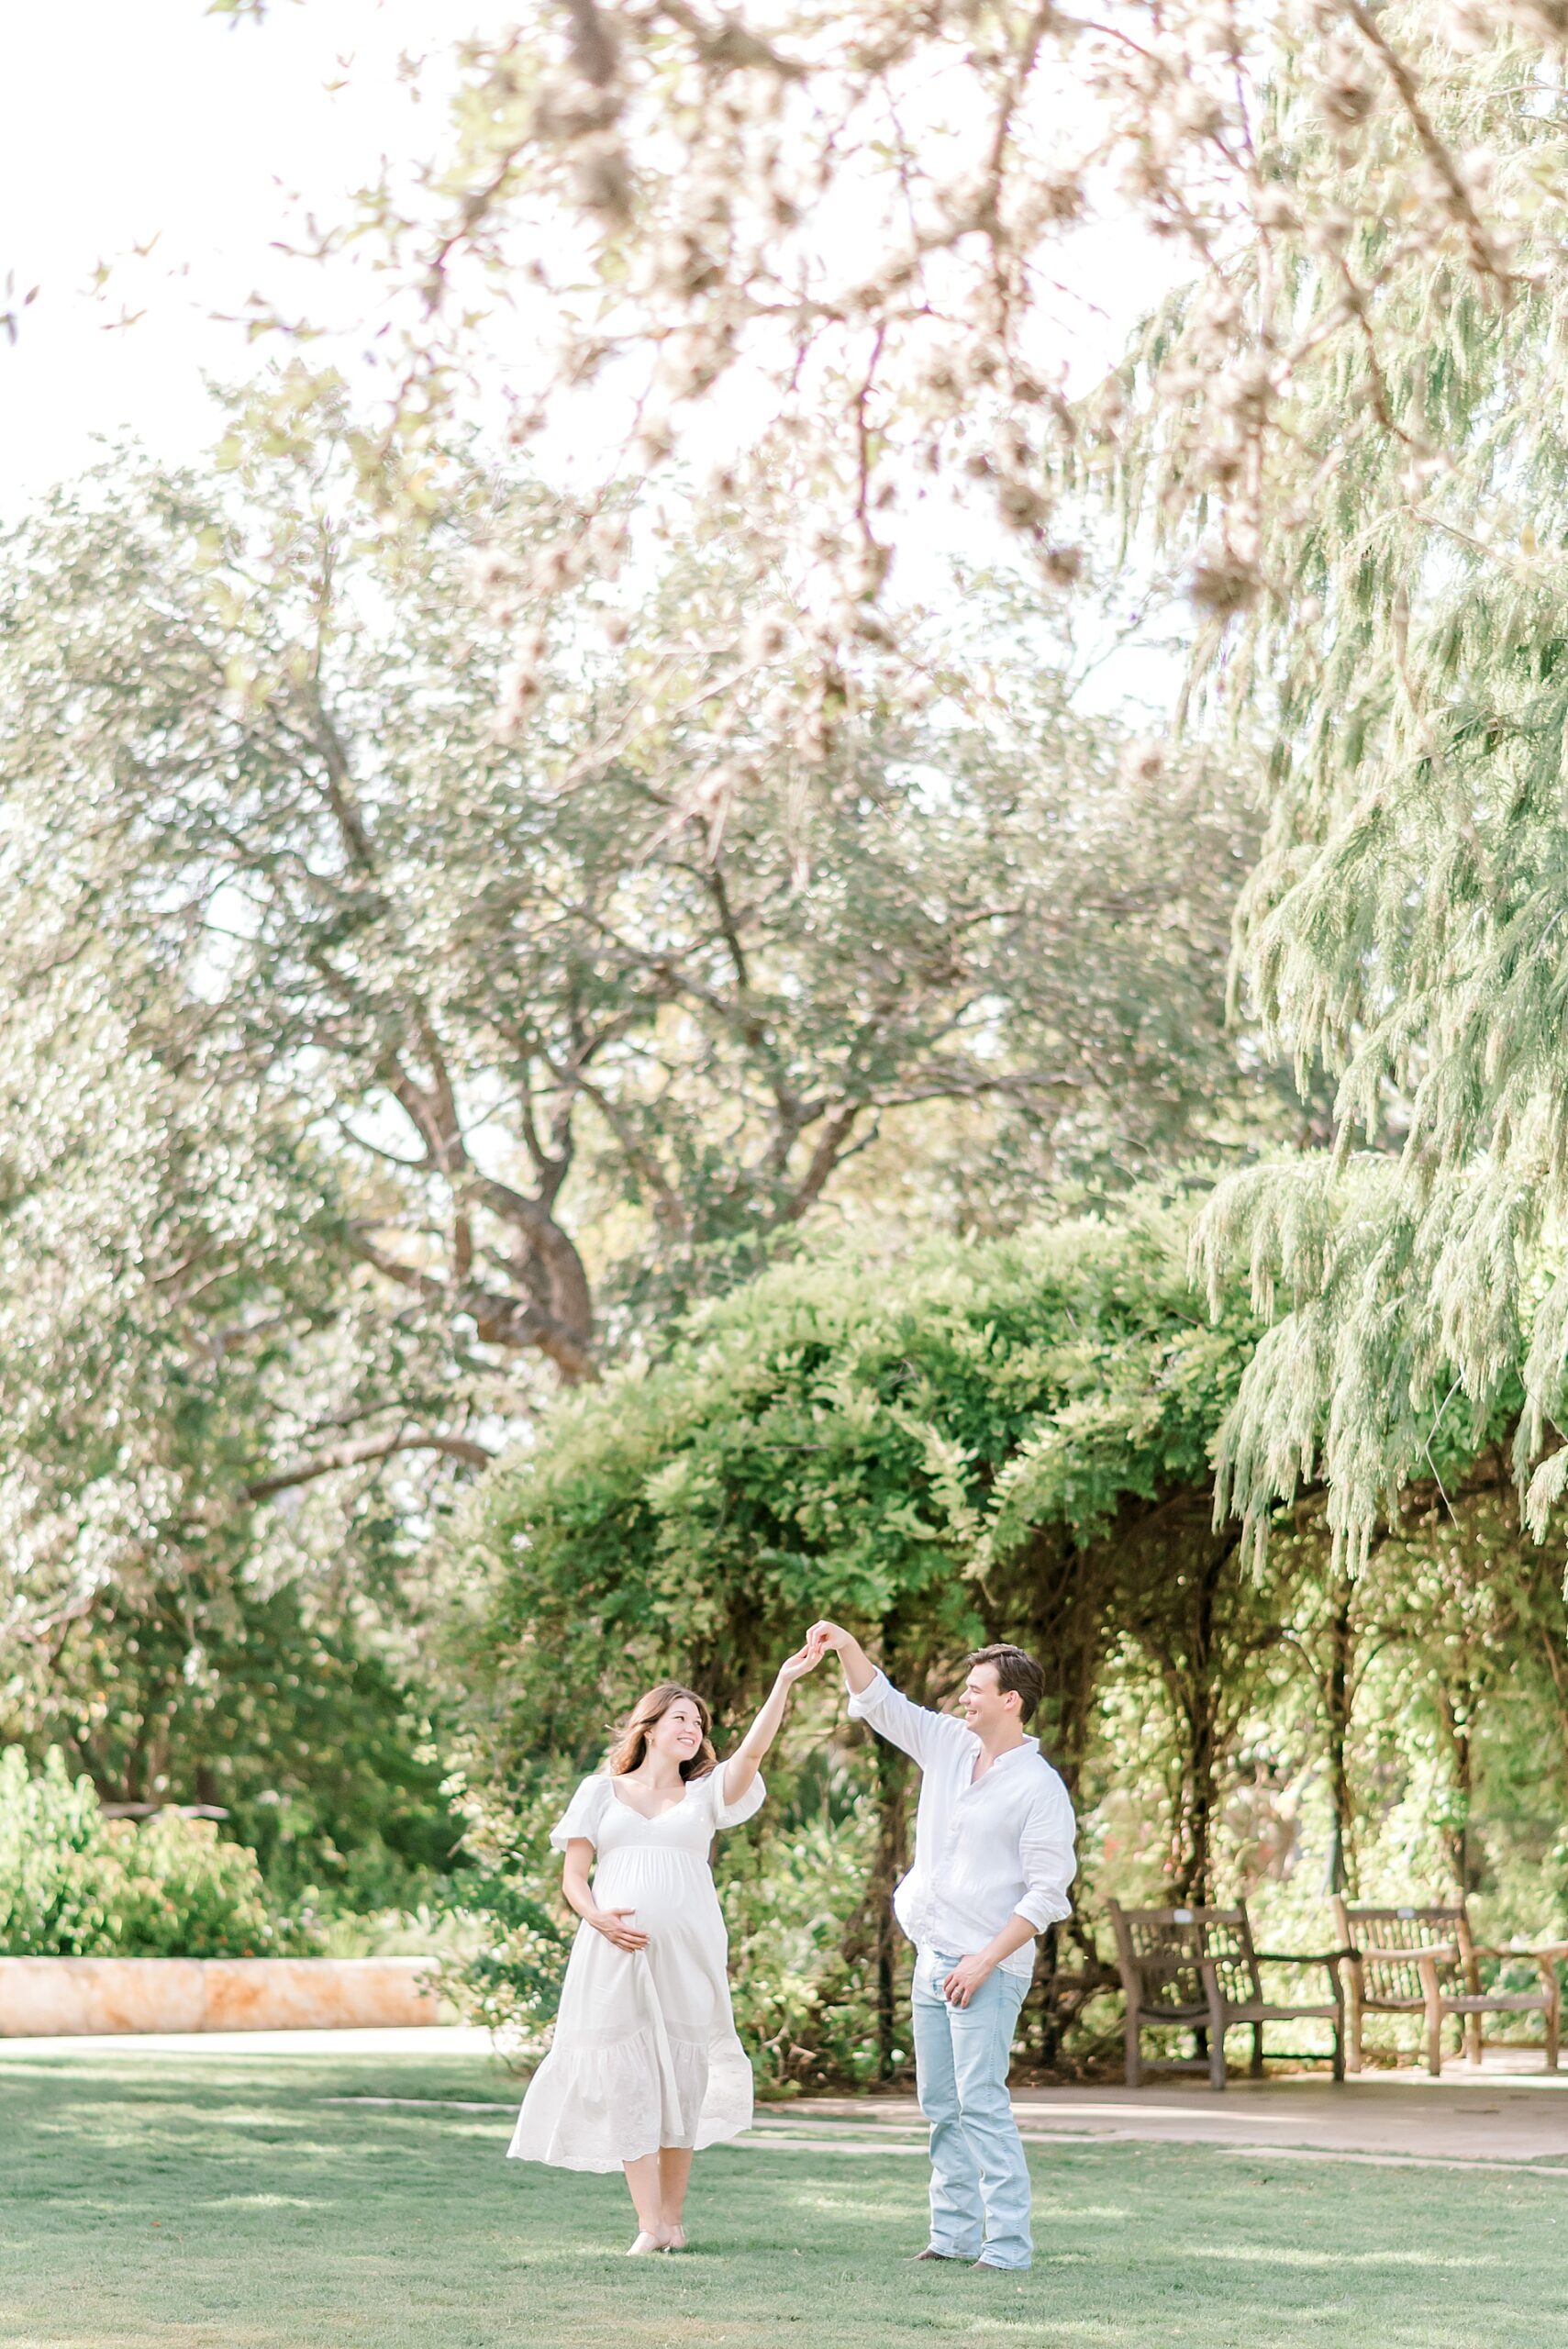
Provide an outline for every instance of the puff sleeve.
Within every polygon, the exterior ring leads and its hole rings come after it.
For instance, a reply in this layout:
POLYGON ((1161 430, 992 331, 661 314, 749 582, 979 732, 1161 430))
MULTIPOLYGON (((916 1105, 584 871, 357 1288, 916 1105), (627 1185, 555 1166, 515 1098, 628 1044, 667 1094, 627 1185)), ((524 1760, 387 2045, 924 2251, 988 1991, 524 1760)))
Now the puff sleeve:
POLYGON ((564 1853, 570 1840, 585 1837, 597 1850, 599 1828, 608 1781, 605 1774, 599 1773, 584 1779, 577 1787, 562 1817, 550 1831, 550 1842, 556 1851, 564 1853))
POLYGON ((709 1776, 712 1787, 713 1820, 716 1829, 722 1830, 741 1824, 752 1818, 762 1807, 765 1798, 765 1785, 759 1772, 744 1794, 733 1803, 727 1800, 724 1782, 728 1765, 721 1763, 709 1776))

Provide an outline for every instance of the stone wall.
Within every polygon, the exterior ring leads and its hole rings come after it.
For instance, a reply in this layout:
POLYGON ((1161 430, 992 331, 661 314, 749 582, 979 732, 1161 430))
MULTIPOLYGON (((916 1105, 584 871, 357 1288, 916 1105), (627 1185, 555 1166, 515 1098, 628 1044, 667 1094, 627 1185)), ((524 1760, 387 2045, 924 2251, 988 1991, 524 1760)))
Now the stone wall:
POLYGON ((116 1958, 0 1957, 0 2038, 124 2032, 187 2032, 433 2025, 444 2019, 437 1998, 426 1986, 435 1962, 420 1958, 192 1960, 116 1958))

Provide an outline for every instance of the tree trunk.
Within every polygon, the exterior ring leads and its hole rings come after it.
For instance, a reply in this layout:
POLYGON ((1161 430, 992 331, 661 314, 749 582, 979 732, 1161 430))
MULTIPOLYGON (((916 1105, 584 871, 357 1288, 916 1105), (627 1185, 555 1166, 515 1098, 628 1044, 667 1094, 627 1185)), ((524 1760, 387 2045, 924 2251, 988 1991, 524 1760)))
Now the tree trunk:
POLYGON ((1538 1554, 1531 1565, 1532 1594, 1538 1606, 1545 1603, 1544 1617, 1537 1616, 1536 1629, 1551 1691, 1551 1702, 1564 1764, 1568 1765, 1568 1623, 1565 1620, 1560 1560, 1554 1558, 1549 1569, 1546 1559, 1538 1554))
POLYGON ((1035 1977, 1029 1997, 1035 2009, 1034 2030, 1027 2035, 1033 2041, 1032 2052, 1042 2065, 1053 2065, 1060 2051, 1064 2021, 1052 1987, 1058 1971, 1060 1934, 1054 1923, 1039 1938, 1035 1977))
POLYGON ((1354 1652, 1353 1609, 1355 1593, 1352 1580, 1341 1575, 1334 1587, 1330 1631, 1330 1652, 1327 1687, 1329 1767, 1332 1823, 1326 1890, 1357 1897, 1353 1801, 1348 1765, 1354 1652))
POLYGON ((1448 1736, 1454 1795, 1454 1816, 1441 1826, 1441 1841, 1458 1898, 1463 1900, 1471 1890, 1469 1822, 1473 1795, 1474 1704, 1473 1694, 1458 1698, 1447 1687, 1439 1690, 1439 1711, 1448 1736))
POLYGON ((1219 1692, 1215 1684, 1215 1620, 1218 1586, 1229 1550, 1214 1558, 1195 1579, 1195 1601, 1184 1710, 1188 1732, 1188 1748, 1184 1773, 1184 1817, 1181 1824, 1181 1859, 1176 1891, 1182 1905, 1199 1906, 1211 1898, 1212 1844, 1218 1761, 1219 1692))
POLYGON ((907 1770, 906 1756, 885 1740, 878 1738, 875 1742, 878 1819, 877 1845, 871 1896, 874 1903, 875 1986, 879 2079, 885 2082, 893 2077, 898 2023, 896 1972, 899 1934, 892 1909, 892 1892, 905 1867, 907 1770))
POLYGON ((1215 1794, 1215 1720, 1211 1692, 1204 1686, 1195 1688, 1189 1720, 1189 1750, 1187 1761, 1185 1818, 1183 1823, 1183 1855, 1175 1890, 1181 1905, 1198 1906, 1207 1901, 1210 1894, 1211 1850, 1215 1794))
MULTIPOLYGON (((1094 1707, 1106 1646, 1115 1543, 1080 1547, 1053 1530, 1038 1534, 1024 1562, 1029 1579, 1024 1642, 1041 1664, 1047 1682, 1040 1715, 1033 1726, 1047 1759, 1056 1768, 1075 1805, 1084 1765, 1094 1730, 1094 1707)), ((1079 1991, 1062 1992, 1057 1979, 1063 1962, 1062 1935, 1053 1925, 1040 1940, 1035 1975, 1020 2017, 1019 2036, 1031 2059, 1042 2066, 1053 2065, 1083 1999, 1079 1991)), ((1006 1620, 986 1625, 992 1638, 1015 1637, 1016 1615, 1005 1609, 1006 1620)))
MULTIPOLYGON (((878 2079, 884 2082, 893 2078, 899 2018, 896 1991, 899 1932, 892 1909, 892 1893, 906 1866, 908 1764, 903 1753, 882 1737, 873 1737, 877 1809, 876 1849, 869 1896, 873 1908, 878 2079)), ((891 1680, 899 1676, 895 1625, 883 1622, 879 1660, 891 1680)))

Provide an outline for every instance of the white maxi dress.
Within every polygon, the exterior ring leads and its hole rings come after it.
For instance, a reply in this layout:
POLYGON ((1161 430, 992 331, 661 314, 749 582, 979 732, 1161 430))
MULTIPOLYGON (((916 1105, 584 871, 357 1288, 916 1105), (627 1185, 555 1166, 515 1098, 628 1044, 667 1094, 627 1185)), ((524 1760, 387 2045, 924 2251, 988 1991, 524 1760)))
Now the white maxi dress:
POLYGON ((651 1820, 617 1795, 614 1779, 603 1772, 583 1781, 550 1837, 556 1850, 580 1836, 595 1844, 594 1898, 601 1909, 630 1909, 634 1926, 650 1936, 644 1950, 626 1953, 584 1921, 571 1952, 551 2047, 529 2084, 508 2151, 510 2156, 573 2170, 607 2171, 664 2147, 700 2148, 743 2132, 752 2121, 751 2065, 735 2032, 727 1973, 728 1938, 708 1859, 713 1834, 754 1816, 765 1798, 760 1776, 736 1803, 725 1801, 722 1765, 689 1784, 680 1802, 651 1820))

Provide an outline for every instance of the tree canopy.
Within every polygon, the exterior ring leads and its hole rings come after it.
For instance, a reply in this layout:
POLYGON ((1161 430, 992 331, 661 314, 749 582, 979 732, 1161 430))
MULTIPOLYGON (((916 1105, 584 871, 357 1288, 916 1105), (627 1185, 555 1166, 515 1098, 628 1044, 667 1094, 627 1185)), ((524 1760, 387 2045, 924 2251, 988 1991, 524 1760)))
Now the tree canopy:
MULTIPOLYGON (((595 565, 608 504, 629 469, 661 477, 696 450, 719 454, 713 502, 689 505, 699 533, 732 506, 737 479, 782 500, 763 527, 817 621, 798 696, 803 755, 821 756, 846 685, 900 668, 908 581, 935 529, 951 543, 1004 550, 1042 609, 1074 608, 1129 573, 1146 602, 1176 588, 1198 710, 1272 743, 1265 850, 1252 880, 1239 954, 1273 1048, 1338 1079, 1342 1152, 1357 1131, 1403 1144, 1403 1174, 1328 1227, 1312 1181, 1249 1182, 1220 1198, 1206 1242, 1261 1248, 1315 1319, 1268 1361, 1316 1378, 1315 1437, 1358 1542, 1373 1523, 1380 1492, 1420 1467, 1413 1442, 1427 1385, 1451 1382, 1485 1419, 1528 1330, 1529 1405, 1518 1453, 1537 1521, 1559 1497, 1562 1297, 1529 1295, 1562 1218, 1564 1109, 1557 1049, 1561 712, 1555 583, 1563 536, 1558 250, 1565 205, 1562 10, 1544 0, 1229 0, 1118 10, 1108 21, 1023 0, 713 12, 702 6, 536 6, 466 49, 446 145, 414 192, 370 190, 332 250, 373 251, 386 298, 384 443, 409 461, 383 483, 417 502, 443 417, 469 368, 483 375, 517 324, 530 346, 506 375, 516 430, 549 453, 591 384, 603 427, 528 573, 527 628, 549 634, 562 596, 595 565), (1136 251, 1154 316, 1097 379, 1080 357, 1106 250, 1136 251), (1408 1367, 1408 1398, 1379 1403, 1375 1439, 1333 1383, 1363 1394, 1408 1367)), ((1249 1509, 1290 1488, 1299 1392, 1260 1375, 1248 1390, 1249 1509)))
MULTIPOLYGON (((756 611, 725 557, 673 557, 628 635, 540 673, 537 722, 517 741, 492 722, 509 633, 476 612, 463 583, 490 555, 498 515, 524 518, 539 495, 474 475, 469 503, 431 533, 361 532, 340 511, 340 446, 312 440, 252 457, 232 495, 127 462, 57 499, 12 535, 0 580, 0 678, 17 718, 4 752, 9 994, 28 1013, 13 1038, 18 1147, 40 1180, 117 1180, 114 1161, 48 1132, 101 1082, 147 1133, 169 1216, 216 1211, 210 1151, 237 1204, 227 1278, 255 1288, 260 1326, 270 1282, 306 1279, 318 1319, 357 1329, 338 1396, 322 1352, 319 1414, 285 1413, 242 1471, 253 1497, 401 1451, 481 1461, 487 1419, 522 1407, 517 1374, 541 1356, 570 1383, 594 1375, 655 1313, 733 1276, 813 1209, 888 1121, 947 1099, 980 1112, 967 1130, 1040 1177, 1134 1175, 1160 1156, 1251 1139, 1257 1115, 1279 1120, 1281 1092, 1224 1034, 1217 985, 1248 841, 1240 795, 1218 776, 1123 761, 1116 729, 1074 716, 1068 683, 996 621, 981 685, 933 634, 931 712, 867 707, 848 728, 812 803, 769 757, 769 710, 788 674, 757 677, 749 720, 705 705, 756 611), (38 1057, 65 1039, 77 1092, 34 1115, 38 1057), (611 724, 621 748, 606 763, 575 758, 585 719, 611 724), (203 1138, 181 1155, 179 1102, 203 1138)), ((119 1195, 128 1250, 156 1210, 119 1195)), ((106 1257, 97 1290, 119 1312, 138 1282, 111 1277, 106 1257)))
MULTIPOLYGON (((1286 1084, 1224 1028, 1221 984, 1229 926, 1253 835, 1241 785, 1217 766, 1151 760, 1114 724, 1077 714, 1070 649, 1040 635, 995 583, 977 581, 962 629, 926 624, 927 707, 861 699, 812 783, 772 744, 800 649, 757 644, 746 694, 712 695, 771 609, 747 561, 664 550, 642 596, 584 585, 572 639, 538 661, 525 729, 495 720, 516 629, 488 608, 550 498, 530 480, 471 469, 465 500, 422 527, 367 523, 349 493, 357 441, 314 407, 294 438, 241 411, 229 466, 206 481, 119 456, 17 526, 0 551, 0 686, 14 718, 0 757, 4 999, 0 1390, 17 1443, 3 1464, 5 1632, 20 1644, 7 1715, 33 1739, 63 1735, 108 1795, 139 1800, 216 1766, 230 1696, 242 1714, 264 1650, 281 1691, 301 1653, 389 1664, 373 1742, 426 1702, 402 1687, 417 1652, 428 1537, 462 1481, 565 1384, 660 1350, 673 1316, 792 1246, 812 1219, 1006 1229, 1045 1184, 1125 1181, 1195 1149, 1248 1152, 1292 1122, 1286 1084)), ((308 1808, 335 1765, 295 1753, 291 1799, 308 1808)), ((280 1694, 273 1757, 299 1736, 280 1694)))
MULTIPOLYGON (((351 395, 304 315, 247 306, 288 356, 237 397, 213 468, 175 473, 123 452, 46 500, 0 541, 0 1617, 6 1725, 129 1800, 211 1779, 278 1868, 450 1858, 423 1647, 437 1607, 466 1624, 442 1700, 466 1700, 472 1796, 534 1997, 555 1962, 545 1914, 505 1849, 639 1678, 678 1666, 734 1713, 801 1612, 845 1611, 934 1694, 976 1632, 1011 1631, 1051 1658, 1050 1735, 1094 1818, 1095 1865, 1121 1886, 1278 1883, 1327 1815, 1329 1881, 1420 1864, 1508 1901, 1490 1801, 1541 1860, 1530 1741, 1561 1781, 1568 1112, 1562 1069, 1562 302, 1566 19, 1556 1, 1137 0, 1105 21, 1022 0, 792 0, 721 16, 700 0, 537 0, 462 48, 443 147, 312 237, 323 258, 372 262, 376 328, 351 395), (1174 627, 1185 678, 1153 719, 1118 702, 1125 653, 1174 627)), ((828 1759, 784 1766, 799 1867, 747 1878, 749 1943, 787 1920, 806 1972, 828 1959, 808 1883, 884 1887, 904 1833, 899 1765, 860 1754, 820 1698, 828 1759)), ((833 1960, 851 2068, 870 1997, 892 2063, 894 1943, 865 1907, 833 1960)), ((751 2020, 784 2044, 799 2009, 770 1990, 751 2020)))
MULTIPOLYGON (((1213 1508, 1211 1460, 1248 1375, 1259 1328, 1237 1280, 1212 1318, 1185 1274, 1194 1196, 1134 1194, 1108 1211, 1055 1220, 985 1244, 935 1240, 887 1264, 839 1245, 795 1257, 701 1311, 664 1361, 562 1405, 542 1441, 485 1473, 454 1524, 447 1564, 466 1701, 467 1798, 479 1826, 539 1898, 538 1838, 572 1773, 595 1766, 630 1698, 666 1674, 692 1682, 715 1700, 722 1737, 738 1730, 805 1622, 828 1607, 852 1624, 905 1685, 929 1702, 950 1695, 972 1643, 1007 1637, 1030 1646, 1046 1672, 1043 1748, 1067 1776, 1084 1826, 1078 1920, 1041 1984, 1038 2043, 1049 2046, 1102 1982, 1092 1922, 1098 1899, 1251 1896, 1290 1920, 1326 1884, 1409 1896, 1416 1881, 1461 1884, 1520 1919, 1540 1888, 1515 1848, 1539 1853, 1566 1771, 1562 1542, 1540 1551, 1510 1514, 1505 1422, 1478 1436, 1457 1417, 1433 1436, 1429 1475, 1398 1497, 1361 1560, 1336 1548, 1320 1485, 1279 1517, 1262 1562, 1213 1508)), ((800 1960, 826 2004, 880 2015, 878 2045, 893 2060, 897 1957, 883 1898, 904 1853, 906 1788, 896 1760, 845 1726, 836 1684, 811 1684, 789 1749, 736 1914, 746 1920, 760 2038, 789 2006, 799 1865, 840 1904, 841 1927, 800 1960)))

